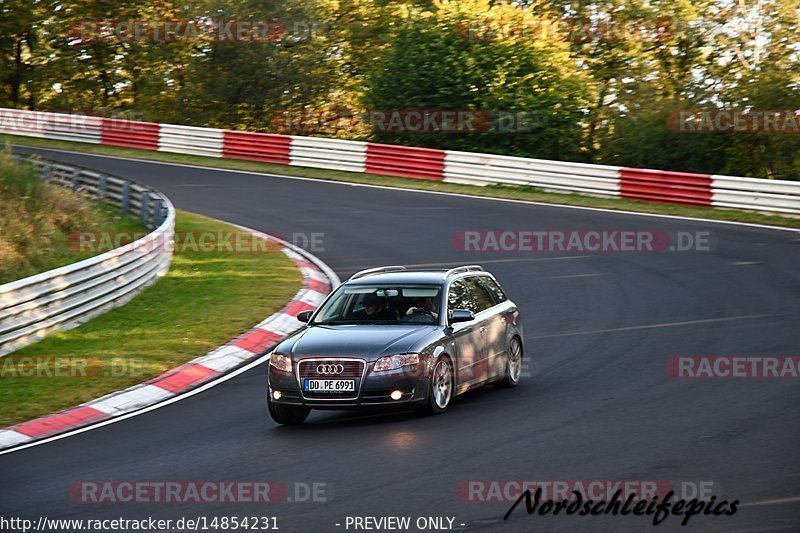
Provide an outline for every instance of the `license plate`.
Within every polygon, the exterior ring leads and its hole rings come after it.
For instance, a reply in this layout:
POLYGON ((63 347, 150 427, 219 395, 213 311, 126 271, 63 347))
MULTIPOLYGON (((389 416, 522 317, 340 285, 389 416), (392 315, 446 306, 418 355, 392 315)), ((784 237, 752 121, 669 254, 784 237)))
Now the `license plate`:
POLYGON ((355 392, 355 380, 341 379, 304 379, 304 391, 311 392, 355 392))

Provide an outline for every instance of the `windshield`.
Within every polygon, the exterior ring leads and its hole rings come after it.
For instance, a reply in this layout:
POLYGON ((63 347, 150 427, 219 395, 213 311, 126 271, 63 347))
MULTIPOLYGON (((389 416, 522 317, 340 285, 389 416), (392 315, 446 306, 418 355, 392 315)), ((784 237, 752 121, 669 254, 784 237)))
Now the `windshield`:
POLYGON ((441 287, 434 285, 358 285, 343 287, 321 308, 313 323, 326 325, 366 323, 381 324, 417 324, 434 325, 438 323, 441 287))

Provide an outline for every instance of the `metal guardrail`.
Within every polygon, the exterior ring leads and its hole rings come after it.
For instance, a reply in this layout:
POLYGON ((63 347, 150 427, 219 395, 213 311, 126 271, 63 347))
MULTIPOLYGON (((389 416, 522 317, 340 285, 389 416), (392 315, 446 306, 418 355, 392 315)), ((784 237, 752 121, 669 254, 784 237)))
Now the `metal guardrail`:
POLYGON ((167 272, 171 261, 175 219, 175 211, 170 201, 161 193, 140 183, 72 165, 32 158, 26 160, 40 171, 43 181, 71 188, 88 196, 117 207, 123 212, 137 215, 145 226, 152 231, 141 239, 99 255, 62 267, 5 284, 0 286, 0 357, 39 340, 51 332, 73 328, 106 311, 124 304, 167 272))

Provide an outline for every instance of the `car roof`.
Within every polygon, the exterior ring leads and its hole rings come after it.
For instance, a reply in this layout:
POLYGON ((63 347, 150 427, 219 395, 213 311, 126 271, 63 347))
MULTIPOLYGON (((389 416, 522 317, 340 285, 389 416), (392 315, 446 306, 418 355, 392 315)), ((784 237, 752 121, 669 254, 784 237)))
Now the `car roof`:
POLYGON ((443 273, 446 271, 418 271, 410 272, 406 271, 404 272, 396 272, 376 274, 369 275, 348 281, 348 285, 398 284, 404 284, 413 283, 442 285, 447 280, 443 273))
POLYGON ((479 274, 490 275, 478 267, 473 267, 468 270, 464 267, 459 269, 403 270, 395 270, 383 272, 379 272, 360 273, 355 275, 346 282, 349 285, 399 284, 405 284, 412 283, 444 285, 449 279, 462 274, 479 274))

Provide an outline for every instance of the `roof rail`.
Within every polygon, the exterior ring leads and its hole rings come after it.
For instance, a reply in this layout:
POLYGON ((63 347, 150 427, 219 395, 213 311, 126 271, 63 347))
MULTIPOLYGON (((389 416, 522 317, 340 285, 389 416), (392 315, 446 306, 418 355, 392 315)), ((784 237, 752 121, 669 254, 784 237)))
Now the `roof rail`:
POLYGON ((444 274, 445 279, 446 278, 452 275, 465 272, 476 271, 484 271, 483 267, 479 265, 464 265, 447 270, 444 274))
POLYGON ((360 271, 351 276, 348 280, 352 280, 371 275, 388 272, 404 271, 408 269, 404 266, 398 266, 389 266, 373 268, 360 271))

